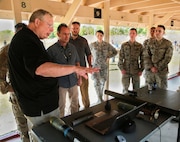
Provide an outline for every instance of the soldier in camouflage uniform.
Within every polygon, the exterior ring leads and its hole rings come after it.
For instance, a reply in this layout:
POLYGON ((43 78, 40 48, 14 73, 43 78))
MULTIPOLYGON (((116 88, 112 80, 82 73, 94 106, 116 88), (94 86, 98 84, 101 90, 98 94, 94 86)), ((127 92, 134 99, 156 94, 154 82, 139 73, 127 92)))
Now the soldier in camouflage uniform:
POLYGON ((98 98, 98 102, 102 102, 103 101, 102 96, 103 98, 103 92, 105 83, 107 79, 108 59, 115 56, 117 53, 116 49, 111 45, 103 40, 104 32, 101 30, 96 31, 97 41, 90 44, 91 54, 92 52, 92 60, 93 58, 92 65, 93 67, 97 67, 100 68, 100 71, 97 73, 92 74, 92 78, 94 81, 94 85, 98 98))
MULTIPOLYGON (((10 83, 8 78, 9 78, 8 71, 8 63, 7 58, 8 60, 8 54, 9 44, 7 44, 1 49, 0 54, 0 90, 2 94, 7 94, 9 91, 10 95, 10 101, 12 104, 12 109, 16 120, 17 126, 18 129, 20 133, 21 139, 23 142, 27 142, 31 141, 29 139, 28 131, 27 120, 22 112, 18 103, 18 101, 16 95, 14 93, 10 83)), ((22 23, 18 23, 15 27, 16 32, 18 32, 21 28, 26 26, 26 25, 22 23)))
MULTIPOLYGON (((145 45, 144 58, 144 62, 145 70, 147 75, 146 76, 147 79, 146 80, 148 84, 152 84, 154 83, 153 81, 155 80, 157 87, 164 89, 168 88, 167 87, 167 80, 168 68, 168 64, 170 61, 172 57, 173 53, 173 47, 171 42, 163 37, 163 36, 165 33, 165 27, 162 25, 158 25, 155 31, 155 36, 156 38, 151 40, 145 45), (154 77, 154 79, 153 79, 150 77, 154 77)), ((153 87, 149 87, 149 92, 151 92, 151 88, 153 87)))
POLYGON ((132 79, 133 89, 133 91, 136 91, 140 86, 140 77, 144 68, 143 65, 143 48, 142 44, 138 43, 135 39, 137 35, 137 31, 135 28, 131 28, 130 31, 129 36, 130 34, 130 40, 122 44, 121 49, 119 53, 119 59, 118 66, 120 69, 122 73, 122 78, 123 92, 125 95, 128 91, 128 90, 130 83, 130 79, 132 79))
MULTIPOLYGON (((155 76, 150 72, 145 70, 145 81, 148 86, 149 90, 154 90, 155 90, 157 85, 156 86, 155 76)), ((144 48, 146 48, 149 43, 150 42, 152 42, 150 41, 155 39, 155 31, 156 27, 151 27, 150 32, 150 38, 145 40, 143 44, 144 48)), ((152 91, 148 91, 150 92, 152 91)), ((145 52, 145 49, 144 50, 145 52)))

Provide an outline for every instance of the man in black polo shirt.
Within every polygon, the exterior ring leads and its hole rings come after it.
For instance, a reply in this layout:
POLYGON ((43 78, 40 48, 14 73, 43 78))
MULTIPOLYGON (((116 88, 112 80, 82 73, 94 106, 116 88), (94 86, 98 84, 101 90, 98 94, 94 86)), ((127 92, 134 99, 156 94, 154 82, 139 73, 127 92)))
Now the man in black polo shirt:
POLYGON ((9 67, 11 83, 23 112, 30 121, 34 126, 50 120, 48 119, 53 116, 59 117, 58 100, 58 88, 57 81, 56 77, 63 76, 75 72, 79 75, 87 78, 86 73, 90 73, 98 71, 98 69, 86 68, 74 66, 66 66, 54 63, 51 62, 42 42, 40 40, 48 37, 53 30, 53 18, 52 14, 45 10, 41 9, 34 11, 30 18, 28 26, 17 33, 13 38, 10 45, 8 54, 9 58, 9 67))

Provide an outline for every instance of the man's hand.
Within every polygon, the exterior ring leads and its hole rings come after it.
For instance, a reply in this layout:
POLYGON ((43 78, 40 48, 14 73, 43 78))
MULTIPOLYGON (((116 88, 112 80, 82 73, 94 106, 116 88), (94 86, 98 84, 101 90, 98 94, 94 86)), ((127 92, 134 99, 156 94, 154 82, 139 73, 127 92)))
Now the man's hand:
POLYGON ((151 72, 156 73, 158 72, 158 69, 156 67, 152 67, 151 70, 151 72))
POLYGON ((77 82, 78 87, 79 86, 81 86, 82 82, 82 77, 80 75, 77 82))
POLYGON ((123 75, 126 74, 126 70, 121 70, 121 72, 123 75))
POLYGON ((139 73, 138 71, 138 76, 141 76, 142 74, 141 70, 139 73))
POLYGON ((90 73, 99 72, 100 69, 98 68, 89 68, 78 66, 76 66, 75 73, 76 71, 77 75, 84 77, 86 79, 88 79, 87 73, 90 73))
POLYGON ((4 81, 0 83, 0 91, 2 94, 6 94, 10 91, 10 87, 12 91, 13 90, 11 86, 5 81, 4 81))
POLYGON ((13 87, 9 85, 8 90, 8 92, 14 92, 13 88, 11 88, 13 87))

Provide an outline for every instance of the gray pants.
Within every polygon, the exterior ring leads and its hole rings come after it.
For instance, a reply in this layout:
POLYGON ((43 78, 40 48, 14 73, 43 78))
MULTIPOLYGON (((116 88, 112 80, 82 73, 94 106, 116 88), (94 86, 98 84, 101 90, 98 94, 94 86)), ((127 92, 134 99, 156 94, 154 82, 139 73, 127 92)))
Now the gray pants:
POLYGON ((127 93, 128 91, 128 90, 130 83, 130 78, 132 81, 133 87, 133 91, 136 91, 139 87, 140 89, 140 79, 139 75, 133 75, 127 74, 123 74, 122 77, 123 92, 123 93, 127 93))
POLYGON ((30 142, 40 142, 37 136, 33 134, 32 129, 32 128, 37 126, 41 124, 49 121, 51 117, 55 117, 59 118, 59 108, 56 109, 46 114, 43 114, 43 112, 41 112, 41 116, 32 117, 28 116, 26 116, 28 121, 28 126, 30 131, 29 132, 30 138, 30 142))
POLYGON ((162 89, 166 89, 167 87, 167 74, 165 73, 158 73, 146 72, 145 77, 146 75, 145 79, 146 77, 146 84, 150 87, 148 88, 152 89, 150 88, 153 83, 156 83, 158 87, 162 89))
POLYGON ((102 99, 104 92, 104 86, 106 82, 107 78, 107 68, 102 69, 102 67, 99 72, 95 73, 92 74, 92 78, 94 81, 94 85, 98 99, 98 103, 104 102, 103 101, 103 97, 102 99))

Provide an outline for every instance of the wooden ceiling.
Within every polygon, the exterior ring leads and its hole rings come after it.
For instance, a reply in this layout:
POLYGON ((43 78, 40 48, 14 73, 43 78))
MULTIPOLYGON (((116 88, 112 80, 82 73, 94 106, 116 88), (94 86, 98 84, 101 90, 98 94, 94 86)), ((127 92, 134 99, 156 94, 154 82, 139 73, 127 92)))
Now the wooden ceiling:
POLYGON ((43 8, 48 10, 54 14, 56 18, 55 19, 56 21, 69 23, 70 21, 77 20, 82 23, 103 24, 105 18, 110 20, 110 25, 125 26, 142 27, 146 27, 155 26, 158 24, 163 24, 167 27, 171 29, 180 29, 180 0, 38 0, 40 1, 34 0, 0 0, 0 18, 11 19, 17 16, 17 21, 18 17, 16 12, 20 11, 22 19, 28 19, 31 12, 38 8, 43 8), (102 19, 94 18, 94 8, 101 9, 102 13, 102 19), (25 8, 22 7, 23 2, 28 6, 25 8), (17 5, 20 4, 20 6, 17 5))

